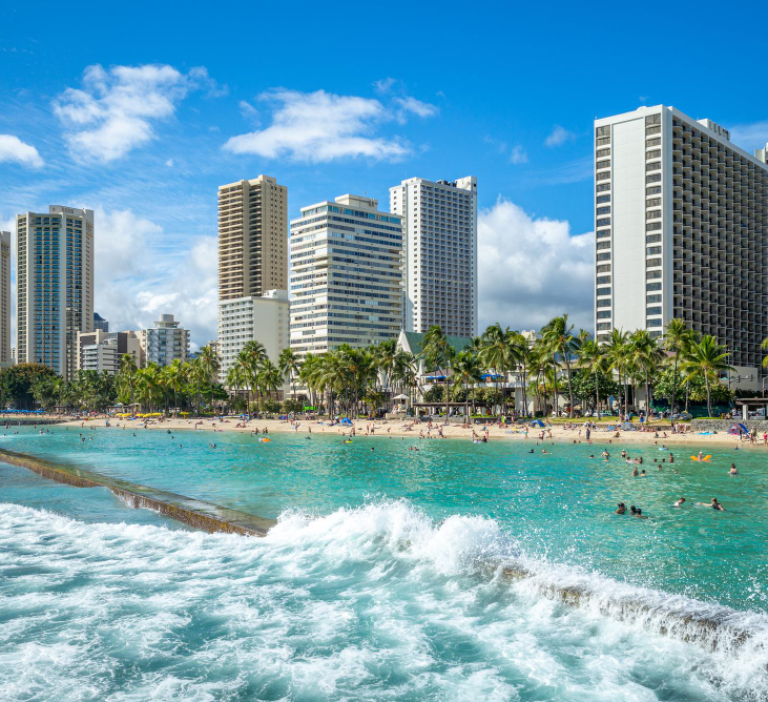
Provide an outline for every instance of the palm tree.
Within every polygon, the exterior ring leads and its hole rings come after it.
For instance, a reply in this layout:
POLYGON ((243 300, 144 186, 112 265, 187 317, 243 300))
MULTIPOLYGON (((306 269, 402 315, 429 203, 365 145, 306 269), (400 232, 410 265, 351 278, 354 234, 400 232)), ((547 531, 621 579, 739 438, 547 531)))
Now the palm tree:
POLYGON ((600 376, 606 373, 608 368, 608 362, 605 348, 594 339, 588 339, 583 342, 579 348, 578 355, 580 365, 585 371, 593 374, 595 382, 595 410, 599 419, 600 413, 600 387, 599 389, 600 376))
MULTIPOLYGON (((500 376, 506 385, 507 371, 516 366, 518 357, 517 332, 511 331, 508 327, 504 329, 497 323, 487 328, 483 336, 484 342, 480 351, 480 358, 483 364, 494 371, 494 382, 499 395, 499 386, 498 377, 500 376)), ((500 412, 503 413, 504 399, 502 390, 500 412)))
POLYGON ((734 369, 727 363, 729 354, 724 346, 718 344, 716 338, 710 335, 704 335, 699 342, 695 343, 688 351, 687 356, 682 365, 683 369, 688 373, 687 382, 697 377, 703 378, 706 387, 707 397, 708 416, 712 417, 711 388, 711 382, 717 382, 718 374, 722 372, 729 372, 734 369))
MULTIPOLYGON (((763 350, 768 351, 768 337, 761 342, 761 349, 763 350)), ((763 359, 762 364, 764 368, 768 368, 768 355, 766 355, 763 359)))
POLYGON ((284 376, 288 376, 289 382, 292 388, 292 393, 295 399, 296 394, 295 383, 295 378, 299 375, 300 369, 299 358, 295 351, 289 347, 285 347, 279 356, 278 365, 280 371, 284 376))
POLYGON ((271 400, 271 393, 276 392, 283 382, 284 377, 277 366, 267 357, 262 364, 259 374, 260 385, 271 400))
POLYGON ((695 339, 696 334, 686 324, 685 320, 678 318, 674 318, 668 322, 664 336, 664 345, 666 350, 673 355, 673 380, 672 395, 669 399, 670 405, 670 412, 674 415, 676 408, 676 399, 678 384, 678 373, 681 358, 691 346, 695 339))
POLYGON ((213 412, 214 400, 214 384, 220 368, 220 363, 218 355, 215 349, 211 345, 207 345, 202 348, 199 356, 197 360, 200 364, 202 372, 205 376, 206 380, 211 386, 211 408, 213 412))
POLYGON ((453 381, 456 386, 462 386, 465 391, 465 417, 468 424, 469 422, 469 393, 468 388, 471 384, 473 390, 472 409, 474 414, 475 409, 474 398, 474 387, 476 383, 480 381, 482 374, 482 368, 476 353, 466 350, 458 353, 452 361, 453 381))
POLYGON ((610 338, 606 347, 606 353, 610 363, 610 370, 616 370, 619 376, 619 381, 622 385, 623 389, 624 409, 624 414, 628 413, 628 395, 627 378, 631 369, 631 347, 629 341, 629 334, 621 330, 613 329, 610 338))
POLYGON ((445 372, 445 390, 446 418, 449 413, 449 386, 447 374, 447 367, 455 353, 453 347, 449 344, 445 335, 439 325, 433 325, 425 334, 422 350, 422 355, 428 366, 436 372, 442 370, 445 372))
POLYGON ((651 405, 651 388, 650 377, 660 366, 664 357, 664 351, 660 348, 656 339, 646 330, 636 330, 631 336, 630 340, 632 365, 641 374, 644 381, 646 402, 646 415, 650 417, 651 405))
MULTIPOLYGON (((571 359, 578 347, 577 339, 572 335, 573 325, 568 325, 568 315, 564 314, 551 320, 541 331, 543 342, 559 355, 565 364, 569 391, 569 417, 573 417, 574 403, 571 369, 571 359)), ((555 384, 557 381, 557 375, 555 375, 555 384)), ((557 396, 555 400, 557 406, 557 396)))

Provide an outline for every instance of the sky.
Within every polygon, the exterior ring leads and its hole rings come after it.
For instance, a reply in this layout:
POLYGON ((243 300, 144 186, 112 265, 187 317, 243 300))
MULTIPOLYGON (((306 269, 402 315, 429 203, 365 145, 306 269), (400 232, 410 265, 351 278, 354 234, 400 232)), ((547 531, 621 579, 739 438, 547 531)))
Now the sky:
POLYGON ((217 186, 266 173, 288 188, 289 218, 298 217, 300 207, 348 193, 369 195, 388 208, 388 188, 409 177, 451 180, 472 174, 478 178, 479 314, 481 328, 497 321, 516 329, 537 328, 564 311, 577 327, 592 328, 593 285, 592 120, 656 103, 671 105, 697 119, 707 117, 731 130, 733 142, 750 151, 768 143, 768 98, 764 89, 766 5, 758 3, 669 3, 662 8, 600 3, 380 3, 185 3, 68 3, 12 3, 4 1, 0 26, 0 230, 15 231, 15 214, 61 204, 96 211, 96 310, 116 329, 143 329, 164 313, 174 313, 191 332, 195 347, 217 337, 217 186))

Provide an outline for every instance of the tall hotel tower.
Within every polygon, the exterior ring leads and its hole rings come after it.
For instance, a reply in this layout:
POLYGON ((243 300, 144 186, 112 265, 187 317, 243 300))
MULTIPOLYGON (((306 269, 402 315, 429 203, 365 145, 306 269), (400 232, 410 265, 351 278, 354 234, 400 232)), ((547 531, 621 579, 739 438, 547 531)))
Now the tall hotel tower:
POLYGON ((219 302, 246 296, 260 296, 270 289, 287 289, 288 281, 287 258, 287 188, 277 184, 274 178, 262 175, 255 179, 242 181, 218 187, 219 250, 219 302))
POLYGON ((25 213, 17 216, 17 246, 18 260, 17 283, 17 363, 42 363, 65 378, 73 378, 78 365, 77 333, 93 331, 94 313, 94 214, 91 210, 50 205, 48 213, 25 213))
POLYGON ((397 337, 401 329, 402 315, 402 254, 403 240, 400 216, 378 211, 378 200, 352 195, 342 195, 334 201, 321 202, 301 209, 301 218, 291 221, 290 347, 302 356, 309 352, 316 354, 336 349, 340 344, 361 347, 397 337))
POLYGON ((12 365, 11 344, 11 232, 0 232, 0 368, 12 365))
POLYGON ((477 257, 477 179, 470 176, 451 182, 442 180, 433 182, 418 178, 411 178, 390 189, 390 211, 403 217, 404 249, 404 281, 405 303, 404 327, 406 331, 427 332, 432 325, 439 325, 446 335, 476 336, 478 323, 477 257))
POLYGON ((761 366, 760 342, 768 336, 768 169, 765 148, 751 155, 731 143, 728 131, 707 119, 696 121, 673 108, 660 105, 595 121, 596 338, 605 341, 614 327, 628 331, 645 328, 658 337, 672 318, 682 318, 699 333, 715 335, 730 350, 732 366, 758 370, 761 366))

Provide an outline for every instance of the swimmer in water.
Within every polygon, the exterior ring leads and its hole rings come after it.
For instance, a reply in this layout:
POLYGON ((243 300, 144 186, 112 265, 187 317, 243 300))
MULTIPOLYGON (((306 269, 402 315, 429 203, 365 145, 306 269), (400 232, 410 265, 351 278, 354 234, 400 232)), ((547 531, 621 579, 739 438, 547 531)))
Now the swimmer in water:
POLYGON ((686 502, 685 498, 681 497, 680 499, 673 504, 673 507, 682 507, 682 505, 686 502))
POLYGON ((700 506, 710 507, 717 511, 725 511, 724 507, 718 502, 717 498, 712 498, 711 503, 707 504, 708 503, 696 503, 700 506))
POLYGON ((626 513, 626 507, 624 503, 620 502, 618 505, 617 509, 615 512, 616 514, 623 515, 626 513))
POLYGON ((703 459, 703 452, 700 451, 698 454, 697 460, 700 461, 703 459))
POLYGON ((733 465, 733 462, 729 471, 729 475, 732 476, 739 475, 739 473, 734 463, 733 465))
POLYGON ((601 454, 601 457, 607 461, 610 458, 610 454, 606 451, 608 450, 604 450, 601 454))
POLYGON ((647 477, 646 475, 646 471, 643 469, 640 474, 640 477, 647 477))
POLYGON ((639 473, 636 464, 633 468, 632 475, 634 477, 638 477, 639 473))

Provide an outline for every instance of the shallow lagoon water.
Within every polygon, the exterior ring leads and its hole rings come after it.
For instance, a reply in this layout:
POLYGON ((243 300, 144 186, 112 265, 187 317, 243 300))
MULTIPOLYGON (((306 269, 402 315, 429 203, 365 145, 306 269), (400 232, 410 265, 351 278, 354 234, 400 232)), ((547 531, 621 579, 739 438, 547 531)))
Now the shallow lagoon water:
POLYGON ((603 463, 599 446, 554 444, 545 457, 533 440, 474 445, 467 441, 361 438, 343 445, 338 436, 273 434, 268 445, 246 436, 187 432, 171 437, 158 431, 86 430, 83 444, 77 430, 57 428, 43 437, 30 430, 0 439, 2 446, 271 517, 280 515, 280 523, 264 541, 202 534, 173 526, 153 513, 129 510, 106 491, 55 485, 16 468, 0 467, 0 699, 47 699, 58 688, 61 699, 304 699, 693 700, 766 699, 766 655, 712 654, 586 610, 573 609, 492 576, 479 565, 489 559, 521 556, 545 568, 578 570, 598 590, 609 590, 616 581, 657 590, 659 599, 678 594, 752 612, 756 630, 768 632, 763 589, 766 583, 765 453, 721 449, 708 465, 694 464, 676 450, 676 465, 653 471, 653 459, 667 455, 653 447, 643 448, 649 478, 635 478, 617 456, 603 463), (682 494, 691 502, 717 496, 730 511, 722 515, 701 507, 675 511, 670 504, 682 494), (618 500, 641 506, 650 519, 639 520, 612 514, 618 500), (737 479, 725 475, 732 459, 743 474, 737 479))

